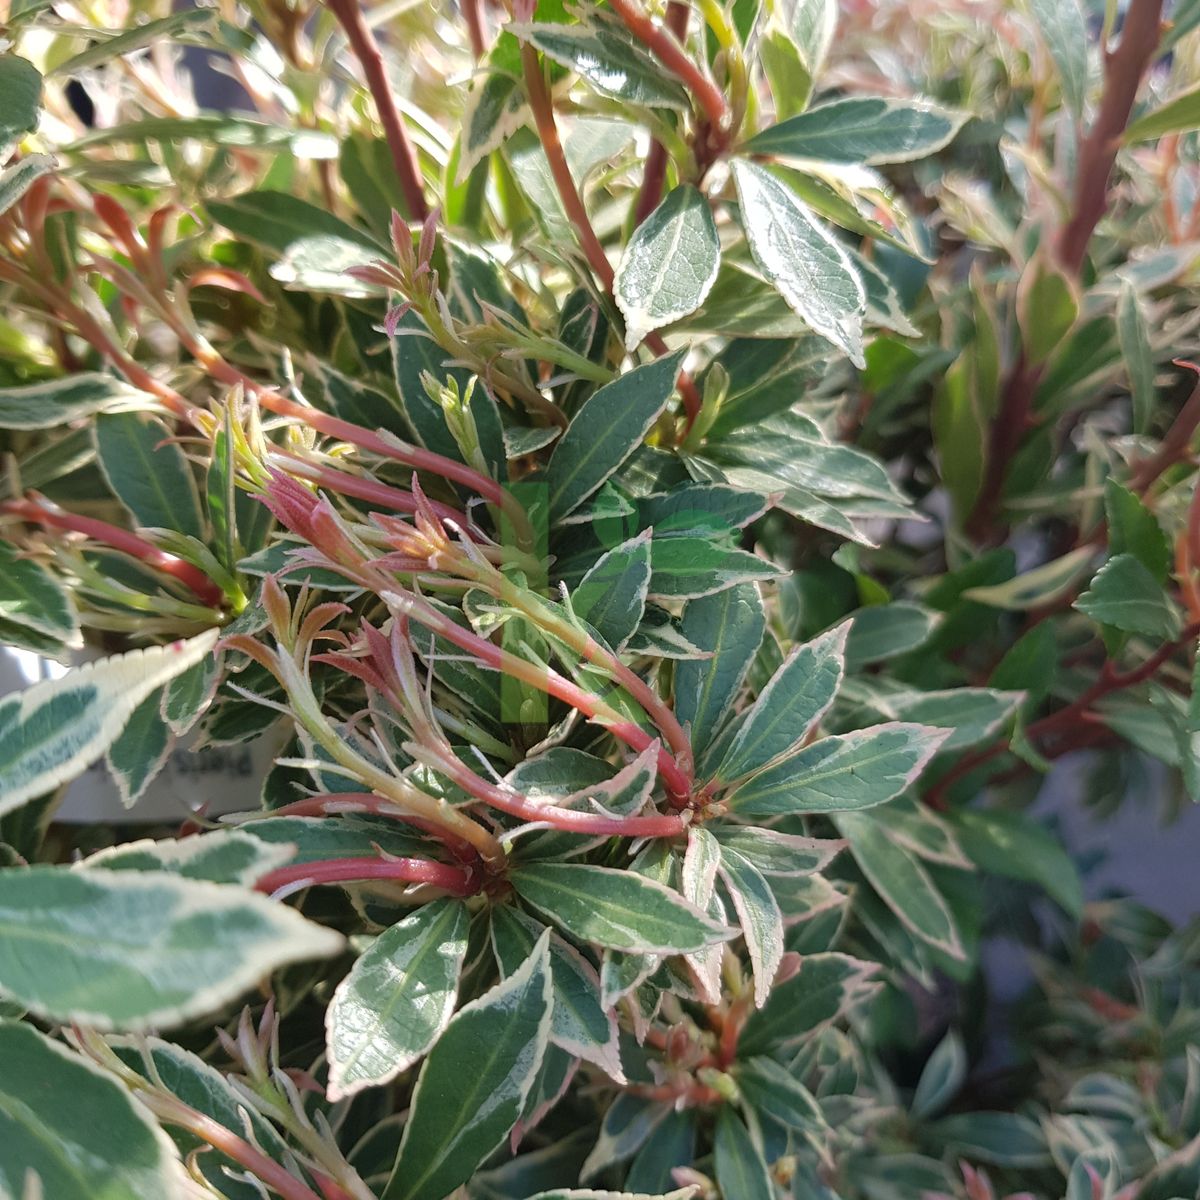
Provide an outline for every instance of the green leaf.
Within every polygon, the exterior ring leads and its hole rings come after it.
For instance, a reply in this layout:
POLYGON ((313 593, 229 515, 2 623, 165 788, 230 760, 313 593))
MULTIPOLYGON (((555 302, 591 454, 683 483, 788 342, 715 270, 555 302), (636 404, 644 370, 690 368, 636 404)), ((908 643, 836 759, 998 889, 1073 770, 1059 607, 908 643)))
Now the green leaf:
POLYGON ((1166 135, 1200 128, 1200 85, 1196 85, 1140 117, 1129 125, 1124 134, 1124 142, 1128 144, 1157 139, 1166 135))
POLYGON ((951 730, 951 734, 940 748, 941 753, 965 749, 991 737, 1014 716, 1023 698, 1021 693, 997 691, 993 689, 961 687, 929 692, 905 691, 887 693, 880 697, 876 707, 887 718, 951 730))
POLYGON ((124 806, 131 809, 165 764, 173 743, 172 733, 160 714, 162 696, 160 691, 149 694, 131 713, 124 728, 106 751, 106 760, 124 806))
POLYGON ((268 190, 241 193, 226 200, 206 202, 207 211, 213 219, 237 236, 283 255, 295 244, 316 236, 324 236, 334 242, 350 243, 383 256, 384 248, 371 234, 341 220, 328 211, 285 192, 268 190))
POLYGON ((745 1125, 729 1105, 721 1107, 718 1112, 713 1147, 715 1173, 722 1196, 732 1200, 775 1200, 775 1191, 763 1152, 755 1143, 745 1125))
POLYGON ((764 513, 769 506, 769 498, 765 495, 720 484, 702 483, 679 484, 669 492, 654 493, 637 498, 638 521, 643 530, 652 528, 655 538, 677 535, 683 536, 704 533, 714 537, 731 536, 764 513))
POLYGON ((328 1098, 339 1101, 366 1088, 388 1083, 424 1055, 447 1026, 453 1014, 459 978, 467 945, 469 911, 459 899, 441 899, 427 903, 374 939, 336 989, 326 1012, 327 1057, 329 1065, 328 1098))
POLYGON ((394 820, 349 814, 326 818, 278 816, 247 821, 238 826, 239 832, 271 845, 288 847, 289 853, 284 865, 295 865, 335 858, 363 857, 382 852, 398 857, 427 854, 430 846, 409 828, 394 820))
POLYGON ((766 1006, 750 1014, 738 1043, 738 1058, 743 1061, 765 1053, 776 1054, 810 1039, 813 1033, 836 1019, 876 989, 869 977, 877 970, 877 966, 839 953, 819 953, 804 956, 797 973, 775 987, 766 1006))
POLYGON ((1084 14, 1078 0, 1029 0, 1029 4, 1058 72, 1063 99, 1077 124, 1081 122, 1088 81, 1088 53, 1089 39, 1084 14))
POLYGON ((835 824, 848 841, 856 862, 871 885, 910 933, 954 959, 963 960, 965 955, 960 935, 949 906, 920 861, 890 835, 886 819, 858 813, 842 813, 834 818, 835 824))
POLYGON ((115 1077, 24 1023, 5 1021, 0 1022, 0 1195, 13 1198, 43 1196, 48 1200, 155 1200, 185 1194, 185 1172, 167 1136, 115 1077))
POLYGON ((1138 559, 1160 585, 1165 585, 1172 566, 1172 558, 1170 545, 1156 518, 1139 497, 1114 479, 1110 478, 1105 483, 1105 509, 1108 525, 1108 537, 1110 552, 1113 556, 1131 554, 1138 559))
POLYGON ((812 329, 843 350, 858 367, 864 367, 862 328, 865 309, 865 289, 843 247, 814 217, 810 210, 767 168, 739 159, 732 168, 740 203, 740 216, 755 262, 792 308, 812 329))
POLYGON ((919 1119, 926 1119, 942 1111, 960 1090, 966 1078, 968 1065, 966 1050, 961 1037, 951 1029, 933 1051, 925 1065, 917 1084, 910 1107, 912 1114, 919 1119))
POLYGON ((1065 343, 1079 315, 1080 305, 1075 282, 1063 271, 1052 265, 1043 255, 1037 255, 1022 274, 1017 293, 1017 313, 1026 355, 1032 365, 1041 365, 1065 343))
POLYGON ((664 1106, 632 1092, 621 1091, 605 1111, 596 1143, 579 1170, 579 1179, 586 1181, 605 1169, 629 1158, 643 1145, 656 1127, 667 1118, 667 1110, 664 1106))
POLYGON ((1007 1112, 969 1112, 946 1117, 929 1128, 939 1142, 953 1147, 954 1151, 970 1161, 1011 1168, 1041 1168, 1050 1166, 1052 1161, 1045 1135, 1040 1125, 1029 1117, 1007 1112))
POLYGON ((680 723, 690 726, 693 746, 700 752, 713 739, 724 716, 730 708, 763 638, 766 620, 761 596, 755 584, 742 584, 710 596, 691 601, 685 606, 681 630, 685 638, 711 657, 681 662, 675 670, 675 711, 680 723))
POLYGON ((168 726, 177 737, 185 734, 208 707, 214 697, 221 673, 220 655, 210 655, 178 675, 167 684, 163 691, 161 713, 168 726))
POLYGON ((142 527, 171 529, 202 541, 204 534, 198 495, 191 469, 180 447, 169 440, 171 436, 163 422, 131 413, 99 415, 95 424, 96 449, 101 469, 112 490, 142 527))
POLYGON ((695 186, 686 184, 676 187, 635 231, 616 271, 614 297, 626 321, 625 349, 633 352, 646 335, 697 310, 716 281, 720 260, 720 242, 708 202, 695 186))
MULTIPOLYGON (((576 949, 552 933, 549 942, 553 992, 553 1007, 550 1040, 574 1057, 593 1062, 619 1082, 625 1081, 620 1061, 616 1019, 613 1011, 606 1012, 601 1004, 599 974, 576 949)), ((494 906, 491 913, 492 941, 502 976, 512 975, 531 953, 545 927, 511 905, 494 906)))
POLYGON ((741 778, 786 753, 807 738, 830 706, 841 682, 848 626, 844 623, 816 639, 794 649, 757 698, 737 732, 714 775, 722 781, 741 778))
POLYGON ((511 22, 506 28, 519 39, 530 43, 549 58, 577 73, 603 95, 630 105, 671 108, 686 111, 689 105, 686 93, 620 25, 596 15, 592 21, 574 25, 511 22))
POLYGON ((787 1068, 773 1059, 765 1056, 756 1056, 738 1064, 734 1074, 744 1100, 753 1108, 792 1130, 809 1131, 822 1128, 825 1123, 819 1104, 811 1094, 787 1068))
POLYGON ((520 970, 457 1012, 424 1062, 416 1086, 394 1170, 382 1194, 382 1200, 441 1200, 472 1176, 477 1166, 501 1144, 521 1115, 548 1043, 552 1010, 549 936, 546 932, 520 970))
POLYGON ((1117 332, 1132 399, 1134 433, 1144 435, 1148 432, 1153 413, 1156 395, 1155 378, 1155 366, 1147 321, 1136 290, 1130 282, 1123 285, 1118 301, 1117 318, 1117 332))
POLYGON ((162 874, 40 866, 0 872, 0 991, 47 1020, 134 1031, 180 1023, 214 1012, 284 964, 336 954, 343 946, 341 935, 306 920, 293 910, 244 889, 162 874))
POLYGON ((684 1110, 670 1113, 651 1133, 631 1164, 625 1180, 625 1187, 636 1189, 638 1193, 653 1193, 656 1198, 673 1182, 673 1169, 691 1166, 696 1154, 697 1117, 694 1111, 684 1110))
POLYGON ((684 351, 679 351, 632 370, 593 393, 581 407, 556 445, 546 471, 551 518, 557 520, 569 514, 602 485, 637 449, 671 397, 684 351))
POLYGON ((693 1200, 698 1191, 698 1187, 693 1185, 681 1189, 677 1189, 661 1195, 647 1196, 643 1193, 634 1194, 627 1192, 597 1191, 590 1189, 557 1189, 538 1193, 529 1200, 693 1200))
POLYGON ((28 60, 12 54, 0 54, 0 151, 36 128, 41 104, 42 75, 28 60))
POLYGON ((288 845, 270 845, 233 828, 178 839, 162 840, 143 839, 106 848, 90 856, 80 864, 80 868, 120 871, 163 872, 191 879, 219 883, 253 885, 262 875, 290 861, 294 848, 288 845))
POLYGON ((1078 918, 1082 911, 1084 899, 1079 871, 1059 840, 1025 814, 997 809, 964 809, 951 812, 946 818, 952 825, 965 852, 983 870, 993 874, 1035 883, 1046 890, 1071 916, 1078 918))
POLYGON ((776 830, 725 824, 712 824, 708 831, 722 847, 728 847, 751 862, 758 870, 767 875, 793 877, 822 870, 845 844, 837 839, 821 839, 780 832, 776 830))
POLYGON ((571 594, 571 605, 576 615, 585 620, 615 649, 620 650, 637 629, 643 618, 651 575, 650 534, 644 532, 607 552, 594 563, 571 594))
POLYGON ((97 373, 82 372, 57 379, 18 387, 0 388, 0 428, 19 430, 48 429, 93 415, 117 404, 137 398, 143 394, 113 377, 97 373))
POLYGON ((735 547, 722 545, 705 536, 680 536, 654 538, 651 544, 652 573, 648 589, 650 598, 661 600, 697 599, 754 581, 780 578, 784 574, 783 570, 759 555, 735 547))
POLYGON ((838 19, 838 0, 797 0, 789 9, 777 9, 771 13, 769 21, 759 40, 759 53, 774 97, 776 113, 782 119, 804 110, 829 51, 838 19))
POLYGON ((719 872, 726 886, 743 933, 753 973, 755 1005, 761 1008, 766 1002, 784 953, 783 918, 770 886, 751 860, 740 854, 728 843, 721 846, 719 872))
POLYGON ((7 812, 69 780, 101 756, 120 733, 133 710, 156 689, 211 653, 219 631, 213 630, 188 641, 134 651, 93 662, 0 701, 0 814, 7 812))
POLYGON ((744 817, 765 817, 790 814, 852 811, 882 804, 903 792, 922 770, 948 736, 946 731, 920 725, 889 723, 846 734, 822 738, 747 780, 726 799, 730 808, 744 817))
POLYGON ((513 871, 510 878, 513 888, 526 903, 581 942, 623 951, 671 954, 691 952, 727 939, 733 932, 709 919, 670 888, 629 871, 583 864, 547 862, 525 865, 513 871))
POLYGON ((50 76, 69 77, 94 66, 128 55, 135 51, 151 45, 179 40, 179 35, 198 32, 206 27, 215 25, 217 13, 207 8, 181 10, 165 17, 136 24, 117 35, 96 40, 85 50, 59 63, 49 72, 50 76))
POLYGON ((1102 624, 1127 632, 1141 635, 1161 641, 1169 641, 1178 636, 1180 625, 1178 614, 1159 583, 1143 563, 1131 553, 1123 553, 1111 558, 1093 578, 1090 587, 1072 606, 1102 624))
MULTIPOLYGON (((248 1106, 226 1077, 191 1052, 155 1037, 110 1035, 105 1040, 123 1063, 156 1086, 160 1085, 189 1107, 214 1120, 238 1136, 245 1136, 248 1124, 253 1141, 277 1162, 287 1163, 289 1152, 287 1145, 268 1121, 248 1106)), ((197 1156, 197 1165, 212 1187, 229 1200, 261 1200, 261 1192, 249 1183, 235 1182, 225 1170, 241 1173, 235 1161, 211 1147, 199 1137, 176 1126, 168 1132, 180 1153, 186 1156, 203 1147, 205 1152, 197 1156)))
POLYGON ((57 168, 57 160, 47 154, 29 154, 16 163, 0 170, 0 216, 12 207, 37 179, 50 173, 57 168))
POLYGON ((17 624, 71 648, 82 645, 78 617, 69 594, 54 576, 39 563, 30 558, 22 557, 16 547, 0 540, 0 620, 17 624))
POLYGON ((953 139, 966 118, 966 114, 946 110, 924 101, 887 99, 883 97, 854 97, 827 103, 765 129, 744 145, 745 152, 806 160, 869 165, 904 162, 928 156, 945 147, 953 139))

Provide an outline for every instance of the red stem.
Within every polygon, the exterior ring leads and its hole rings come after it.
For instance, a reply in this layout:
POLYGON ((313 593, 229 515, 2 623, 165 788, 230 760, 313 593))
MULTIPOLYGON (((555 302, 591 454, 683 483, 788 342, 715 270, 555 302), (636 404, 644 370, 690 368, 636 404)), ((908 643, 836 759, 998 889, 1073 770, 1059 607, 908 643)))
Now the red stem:
MULTIPOLYGON (((1200 425, 1200 383, 1198 383, 1188 399, 1180 409, 1154 455, 1138 464, 1130 480, 1130 488, 1140 494, 1145 493, 1164 472, 1187 456, 1192 439, 1200 425)), ((1176 365, 1190 368, 1200 374, 1200 369, 1194 364, 1182 359, 1176 359, 1176 365)))
POLYGON ((668 70, 679 78, 690 91, 715 130, 726 133, 732 126, 732 113, 723 93, 709 77, 694 63, 672 33, 656 25, 645 11, 633 0, 610 0, 610 5, 626 26, 659 60, 668 70))
MULTIPOLYGON (((539 137, 553 176, 558 193, 592 270, 609 296, 613 294, 615 273, 595 232, 569 168, 555 121, 552 102, 536 49, 528 43, 523 43, 521 52, 527 89, 539 137)), ((688 429, 695 420, 701 408, 701 398, 691 377, 681 371, 677 384, 684 402, 688 429)), ((644 338, 646 345, 660 358, 669 349, 659 334, 653 333, 644 338)))
POLYGON ((557 829, 586 835, 657 838, 677 836, 685 832, 686 826, 679 814, 658 814, 646 816, 610 817, 597 813, 537 803, 522 794, 483 779, 452 756, 438 759, 437 770, 446 775, 465 790, 495 808, 527 821, 545 823, 557 829))
MULTIPOLYGON (((1137 667, 1125 672, 1118 672, 1111 661, 1106 662, 1097 681, 1067 706, 1027 726, 1024 735, 1031 742, 1056 733, 1063 727, 1083 718, 1095 702, 1113 693, 1145 681, 1153 676, 1176 651, 1200 635, 1200 622, 1194 622, 1187 627, 1177 639, 1163 645, 1137 667)), ((929 789, 927 800, 934 808, 943 806, 946 794, 952 786, 975 770, 998 757, 1009 749, 1010 741, 1006 739, 966 756, 929 789)))
POLYGON ((421 859, 403 858, 353 857, 290 865, 274 870, 259 878, 255 885, 256 890, 269 894, 287 886, 300 883, 323 884, 372 880, 433 885, 457 896, 472 895, 478 890, 474 873, 463 868, 421 859))
POLYGON ((1057 246, 1058 261, 1070 274, 1079 275, 1094 230, 1107 209, 1109 178, 1142 80, 1153 59, 1161 38, 1163 0, 1132 0, 1123 23, 1119 45, 1115 51, 1105 50, 1105 86, 1100 108, 1092 128, 1079 145, 1075 178, 1073 215, 1060 234, 1057 246))
POLYGON ((380 47, 356 0, 328 0, 329 7, 343 27, 352 48, 362 67, 368 86, 376 105, 407 206, 409 219, 424 223, 429 214, 419 164, 395 103, 380 47))
POLYGON ((479 862, 479 854, 471 844, 431 822, 399 810, 393 802, 372 793, 358 792, 345 792, 310 796, 272 810, 271 816, 319 817, 347 813, 366 813, 400 821, 437 837, 453 855, 466 864, 479 862))
POLYGON ((0 504, 0 511, 46 527, 52 527, 79 533, 93 540, 130 555, 185 584, 206 607, 220 608, 225 597, 221 589, 194 565, 160 549, 131 532, 95 518, 91 518, 44 506, 32 500, 16 500, 0 504))
POLYGON ((481 0, 461 0, 461 6, 467 25, 473 54, 476 60, 482 59, 487 50, 481 8, 481 0))
MULTIPOLYGON (((668 158, 665 146, 655 139, 651 144, 646 162, 642 185, 635 203, 633 219, 634 228, 641 225, 657 206, 662 196, 668 158)), ((665 26, 680 43, 685 42, 690 12, 688 5, 680 0, 670 0, 666 11, 665 26)))

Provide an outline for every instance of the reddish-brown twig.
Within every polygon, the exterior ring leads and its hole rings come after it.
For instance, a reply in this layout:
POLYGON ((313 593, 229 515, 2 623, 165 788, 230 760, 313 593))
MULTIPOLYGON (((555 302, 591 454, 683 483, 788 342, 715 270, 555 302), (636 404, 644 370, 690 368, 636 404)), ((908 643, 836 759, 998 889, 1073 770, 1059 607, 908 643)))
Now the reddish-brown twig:
MULTIPOLYGON (((657 206, 661 198, 665 180, 668 157, 666 147, 655 139, 651 144, 645 166, 642 184, 634 205, 633 222, 634 227, 640 226, 657 206)), ((665 26, 681 45, 685 41, 690 11, 688 5, 680 0, 670 0, 666 10, 665 26)))
MULTIPOLYGON (((1193 622, 1174 640, 1163 645, 1137 667, 1125 672, 1118 671, 1111 661, 1106 662, 1097 681, 1073 701, 1058 711, 1027 725, 1024 738, 1032 744, 1065 731, 1073 722, 1085 719, 1096 702, 1115 692, 1129 688, 1152 678, 1175 653, 1200 635, 1200 622, 1193 622)), ((1006 752, 1011 744, 1006 739, 965 756, 927 791, 926 798, 933 808, 942 806, 949 789, 959 781, 1006 752)))
POLYGON ((162 550, 133 533, 99 519, 78 515, 32 499, 10 501, 0 504, 0 511, 32 523, 78 533, 94 541, 129 555, 184 584, 206 607, 219 608, 225 598, 222 590, 198 568, 183 559, 162 550))
POLYGON ((295 864, 269 872, 258 879, 255 886, 258 891, 271 894, 285 887, 353 882, 377 881, 407 884, 425 884, 435 886, 454 895, 463 896, 472 894, 478 889, 478 879, 473 872, 463 868, 422 859, 375 857, 352 857, 295 864))
POLYGON ((358 0, 327 0, 329 7, 339 21, 360 64, 380 117, 411 220, 424 221, 429 213, 417 156, 405 129, 392 93, 380 47, 359 5, 358 0))
POLYGON ((1078 151, 1072 216, 1061 232, 1057 244, 1057 257, 1063 268, 1076 276, 1082 267, 1093 232, 1107 209, 1109 177, 1142 80, 1153 59, 1161 38, 1163 0, 1132 0, 1123 23, 1120 41, 1115 50, 1104 50, 1104 90, 1100 108, 1089 132, 1081 141, 1078 151))

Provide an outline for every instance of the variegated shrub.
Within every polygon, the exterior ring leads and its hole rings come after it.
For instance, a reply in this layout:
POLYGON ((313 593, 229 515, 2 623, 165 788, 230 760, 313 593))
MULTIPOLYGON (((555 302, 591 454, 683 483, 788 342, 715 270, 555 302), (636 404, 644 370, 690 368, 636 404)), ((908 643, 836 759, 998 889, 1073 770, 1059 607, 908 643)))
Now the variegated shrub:
POLYGON ((1196 298, 1200 275, 1200 3, 1060 0, 428 0, 234 0, 177 10, 163 0, 9 1, 0 50, 0 639, 44 678, 0 699, 0 1198, 19 1200, 591 1198, 1187 1200, 1200 1192, 1200 940, 1131 900, 1102 898, 1031 801, 1059 758, 1089 772, 1088 801, 1112 809, 1131 787, 1200 796, 1200 704, 1191 695, 1200 612, 1196 298), (255 746, 257 808, 229 814, 220 783, 173 828, 138 813, 183 752, 255 746), (55 820, 64 791, 93 768, 110 773, 131 822, 55 820), (990 966, 1003 939, 1024 947, 1025 984, 990 966))

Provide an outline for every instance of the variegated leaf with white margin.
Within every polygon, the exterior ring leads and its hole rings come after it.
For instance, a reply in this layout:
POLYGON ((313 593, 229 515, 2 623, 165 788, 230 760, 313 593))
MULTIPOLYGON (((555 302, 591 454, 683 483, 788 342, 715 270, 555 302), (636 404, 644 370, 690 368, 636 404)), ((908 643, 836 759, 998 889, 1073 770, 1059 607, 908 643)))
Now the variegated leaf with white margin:
POLYGON ((868 165, 908 162, 932 154, 946 146, 960 130, 967 114, 945 109, 922 100, 899 100, 882 97, 859 96, 830 101, 761 131, 744 146, 747 153, 773 155, 794 159, 868 165))
POLYGON ((715 774, 718 779, 736 779, 760 768, 804 741, 831 705, 842 679, 846 641, 851 625, 844 622, 834 629, 793 650, 759 695, 740 726, 715 774))
POLYGON ((708 201, 695 186, 686 183, 674 188, 633 234, 617 267, 613 296, 626 321, 625 349, 632 351, 654 330, 687 316, 700 307, 716 279, 720 263, 720 242, 708 201))
POLYGON ((742 816, 763 817, 805 813, 853 811, 881 805, 901 793, 918 776, 949 735, 948 731, 915 724, 889 723, 821 739, 766 768, 736 789, 727 800, 728 806, 742 816))
POLYGON ((735 161, 732 168, 740 203, 741 219, 752 254, 760 269, 793 309, 816 332, 843 350, 857 367, 865 367, 862 337, 866 298, 865 288, 844 248, 782 180, 765 167, 749 161, 735 161))
POLYGON ((124 807, 131 808, 141 797, 165 764, 173 748, 174 737, 160 713, 162 695, 161 690, 145 698, 129 717, 124 728, 106 752, 105 759, 124 807))
POLYGON ((430 902, 387 929, 368 946, 336 990, 325 1015, 329 1070, 329 1099, 341 1100, 366 1088, 386 1084, 422 1056, 443 1032, 453 1013, 470 921, 468 909, 460 900, 447 898, 430 902))
POLYGON ((721 845, 719 872, 731 899, 742 929, 753 973, 755 1006, 760 1008, 765 1004, 784 954, 784 931, 782 914, 768 882, 752 862, 728 845, 721 845))
MULTIPOLYGON (((553 1007, 550 1040, 574 1057, 593 1062, 618 1082, 625 1082, 620 1060, 618 1030, 615 1011, 602 1007, 599 974, 582 954, 562 938, 552 932, 549 945, 553 989, 553 1007)), ((491 917, 492 944, 502 976, 512 974, 527 959, 545 928, 540 922, 510 905, 493 906, 491 917)))
POLYGON ((342 935, 307 920, 292 909, 243 888, 166 874, 38 866, 0 872, 0 992, 44 1019, 60 1023, 77 1022, 103 1030, 136 1031, 182 1023, 210 1013, 234 999, 281 965, 337 954, 345 944, 342 935))
MULTIPOLYGON (((682 866, 681 889, 685 898, 702 911, 724 923, 725 917, 723 907, 715 889, 716 875, 721 862, 721 848, 713 834, 702 826, 694 825, 688 830, 688 843, 682 866)), ((706 1003, 715 1004, 719 1002, 721 991, 721 968, 724 956, 724 946, 720 944, 701 949, 685 956, 706 1003)))
POLYGON ((965 953, 954 917, 947 902, 920 861, 893 837, 887 822, 869 813, 839 813, 833 818, 839 830, 848 841, 856 862, 871 885, 906 929, 916 937, 955 959, 964 960, 965 953))
POLYGON ((84 665, 56 679, 45 681, 0 702, 0 815, 70 780, 101 756, 120 734, 132 712, 152 692, 211 653, 219 634, 215 628, 189 640, 132 651, 84 665))
POLYGON ((23 1022, 0 1021, 0 1195, 9 1200, 96 1200, 102 1196, 118 1200, 170 1200, 188 1195, 186 1173, 170 1138, 114 1075, 23 1022))
POLYGON ((381 1200, 441 1200, 468 1180, 481 1162, 498 1148, 521 1116, 548 1045, 553 1001, 548 930, 520 969, 456 1013, 422 1065, 393 1172, 381 1200))
POLYGON ((161 872, 217 883, 252 885, 262 876, 292 861, 295 846, 287 843, 272 844, 236 829, 214 831, 184 838, 160 840, 146 839, 105 848, 83 860, 78 868, 122 871, 161 872))

